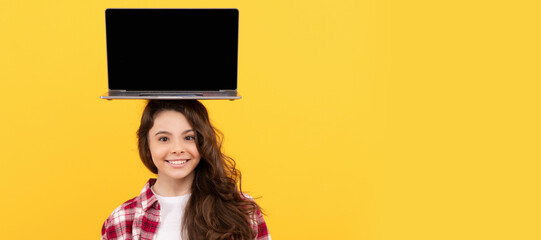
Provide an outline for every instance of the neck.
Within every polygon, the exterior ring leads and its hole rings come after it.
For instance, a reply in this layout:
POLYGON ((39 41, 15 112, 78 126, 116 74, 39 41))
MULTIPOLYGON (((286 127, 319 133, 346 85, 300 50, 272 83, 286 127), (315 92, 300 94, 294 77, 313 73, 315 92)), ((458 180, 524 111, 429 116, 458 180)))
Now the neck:
POLYGON ((158 173, 158 177, 155 183, 152 187, 153 191, 157 194, 164 197, 179 196, 185 195, 191 193, 191 189, 194 177, 193 178, 193 174, 182 179, 174 179, 165 177, 161 177, 158 173))

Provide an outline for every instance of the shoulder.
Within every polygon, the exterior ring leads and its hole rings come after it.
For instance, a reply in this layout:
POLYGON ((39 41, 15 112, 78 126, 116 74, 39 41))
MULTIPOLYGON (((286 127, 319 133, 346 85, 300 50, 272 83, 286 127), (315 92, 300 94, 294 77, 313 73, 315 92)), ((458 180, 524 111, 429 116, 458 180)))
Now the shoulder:
MULTIPOLYGON (((251 227, 254 231, 256 233, 256 237, 253 239, 260 240, 271 240, 270 234, 268 230, 267 225, 264 219, 263 214, 259 208, 259 207, 251 214, 250 219, 250 223, 251 227)), ((253 197, 245 193, 241 193, 241 197, 246 201, 250 201, 255 203, 255 201, 253 197)))
POLYGON ((121 218, 125 219, 133 217, 133 216, 137 210, 142 208, 142 203, 140 198, 139 196, 131 199, 125 202, 118 207, 114 210, 113 211, 109 217, 108 220, 112 220, 116 221, 116 219, 121 218))
POLYGON ((135 214, 141 207, 141 203, 138 196, 125 202, 114 210, 113 211, 103 224, 101 233, 102 235, 102 239, 116 239, 131 233, 132 226, 135 214))
POLYGON ((251 224, 253 229, 257 232, 255 239, 260 240, 271 240, 269 231, 268 230, 266 223, 261 212, 262 211, 256 210, 252 219, 253 219, 251 224))
POLYGON ((242 199, 245 200, 254 201, 253 197, 246 193, 244 193, 239 191, 239 193, 242 199))
POLYGON ((157 200, 150 187, 155 183, 156 179, 149 179, 139 195, 125 202, 115 209, 103 224, 101 234, 102 232, 102 239, 131 239, 133 223, 136 217, 139 218, 143 212, 148 211, 152 212, 155 211, 155 207, 157 200))

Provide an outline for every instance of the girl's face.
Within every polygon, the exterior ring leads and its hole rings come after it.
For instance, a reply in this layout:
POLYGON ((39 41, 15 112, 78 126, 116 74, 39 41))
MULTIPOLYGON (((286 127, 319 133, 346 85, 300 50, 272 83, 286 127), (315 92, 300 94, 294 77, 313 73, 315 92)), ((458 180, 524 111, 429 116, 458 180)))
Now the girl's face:
POLYGON ((158 113, 155 117, 154 124, 148 133, 148 143, 152 159, 155 165, 158 169, 158 179, 181 180, 193 181, 195 175, 194 170, 199 162, 201 157, 197 149, 195 138, 195 132, 190 125, 184 115, 176 111, 170 110, 166 110, 158 113))

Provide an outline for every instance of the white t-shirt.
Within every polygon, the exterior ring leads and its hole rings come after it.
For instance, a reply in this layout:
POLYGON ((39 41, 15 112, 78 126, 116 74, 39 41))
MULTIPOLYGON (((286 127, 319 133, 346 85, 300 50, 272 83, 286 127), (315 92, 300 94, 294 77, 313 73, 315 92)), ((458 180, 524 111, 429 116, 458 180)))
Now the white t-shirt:
POLYGON ((161 196, 153 192, 157 199, 160 205, 160 224, 158 228, 156 233, 155 240, 180 240, 183 238, 181 236, 182 220, 184 213, 184 211, 191 194, 181 195, 183 196, 165 197, 161 196))

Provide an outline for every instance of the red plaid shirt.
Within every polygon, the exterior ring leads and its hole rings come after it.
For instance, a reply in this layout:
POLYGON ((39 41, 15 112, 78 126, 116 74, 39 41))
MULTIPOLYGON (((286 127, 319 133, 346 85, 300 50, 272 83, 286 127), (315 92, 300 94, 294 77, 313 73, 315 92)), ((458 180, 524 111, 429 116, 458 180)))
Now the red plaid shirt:
MULTIPOLYGON (((152 240, 155 235, 160 224, 160 206, 156 197, 151 190, 151 186, 155 183, 156 179, 150 179, 143 188, 140 195, 126 202, 114 210, 104 223, 101 232, 102 240, 152 240)), ((271 240, 266 224, 261 213, 258 210, 251 223, 251 227, 258 233, 254 239, 261 240, 271 240)))

